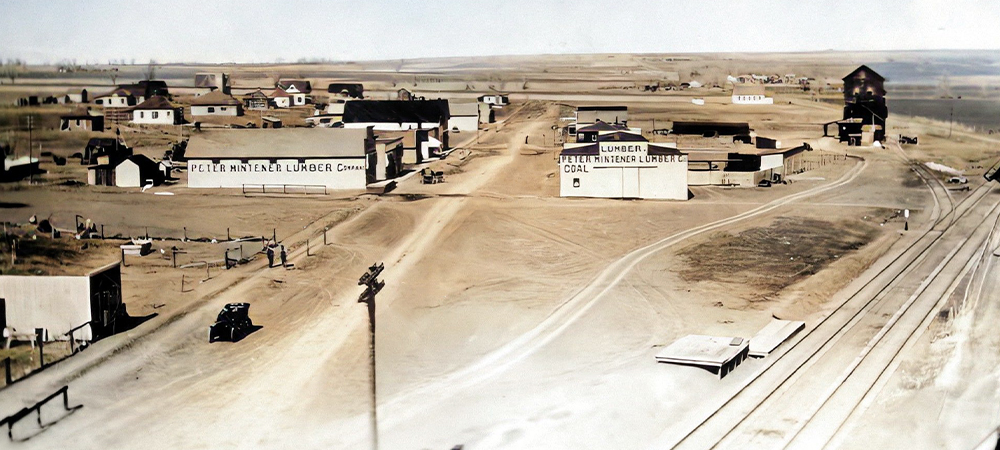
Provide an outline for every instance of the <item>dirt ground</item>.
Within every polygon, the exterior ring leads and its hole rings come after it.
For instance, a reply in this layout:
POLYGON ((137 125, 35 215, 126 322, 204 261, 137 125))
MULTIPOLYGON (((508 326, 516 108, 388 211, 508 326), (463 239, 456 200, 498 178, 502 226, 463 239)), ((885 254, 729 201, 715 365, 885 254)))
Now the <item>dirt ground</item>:
MULTIPOLYGON (((134 330, 100 341, 84 352, 0 392, 0 411, 12 411, 69 382, 73 402, 86 405, 22 445, 26 448, 57 448, 82 433, 92 437, 82 448, 192 448, 359 447, 367 444, 369 407, 367 325, 356 279, 373 261, 385 261, 386 289, 379 294, 376 344, 380 436, 384 448, 588 448, 643 447, 674 427, 704 399, 727 396, 756 365, 721 381, 704 370, 655 364, 653 354, 676 338, 691 333, 750 337, 774 316, 813 322, 823 316, 829 298, 889 249, 903 232, 898 210, 911 209, 910 228, 926 224, 933 202, 926 187, 898 154, 883 149, 849 148, 821 135, 823 123, 839 118, 839 108, 803 93, 784 93, 775 106, 742 108, 727 104, 722 90, 659 93, 651 100, 623 86, 672 66, 656 57, 593 57, 563 57, 523 68, 522 95, 581 98, 519 101, 505 109, 502 122, 452 141, 469 142, 430 167, 447 172, 445 184, 424 185, 411 175, 385 197, 351 193, 323 196, 248 197, 239 192, 186 189, 182 183, 141 193, 134 190, 60 185, 81 175, 81 166, 43 164, 49 185, 2 185, 0 220, 23 224, 32 213, 71 229, 77 214, 104 226, 106 235, 154 236, 154 255, 128 259, 122 285, 130 313, 159 315, 134 330), (674 120, 748 120, 759 134, 812 145, 812 169, 770 189, 694 187, 688 202, 559 199, 556 159, 560 137, 552 134, 568 104, 592 104, 589 96, 629 105, 633 125, 647 129, 674 120), (292 268, 267 268, 260 256, 234 269, 174 268, 166 256, 177 246, 179 265, 219 260, 228 247, 227 237, 276 237, 290 249, 292 268), (204 330, 224 303, 250 300, 252 319, 263 327, 238 343, 207 344, 204 330), (705 106, 692 106, 690 96, 710 97, 705 106), (861 159, 822 158, 849 153, 861 159)), ((920 133, 921 144, 904 150, 913 157, 974 172, 987 165, 993 140, 961 130, 950 139, 932 122, 894 117, 890 133, 920 133)), ((274 72, 289 70, 316 80, 370 76, 376 93, 403 86, 404 75, 362 72, 360 67, 247 68, 237 84, 248 87, 274 72)), ((840 75, 849 63, 802 55, 782 62, 827 76, 840 75)), ((141 153, 160 155, 175 131, 166 129, 140 146, 141 153)), ((692 57, 678 70, 725 73, 725 64, 692 57)), ((494 82, 454 69, 478 88, 518 85, 517 76, 494 82)), ((452 73, 409 81, 418 91, 451 81, 452 73)), ((52 137, 52 152, 72 152, 79 143, 52 137)), ((242 243, 245 255, 256 255, 260 242, 242 243)), ((469 94, 458 88, 442 95, 459 98, 469 94)), ((757 60, 741 69, 768 66, 757 60)))

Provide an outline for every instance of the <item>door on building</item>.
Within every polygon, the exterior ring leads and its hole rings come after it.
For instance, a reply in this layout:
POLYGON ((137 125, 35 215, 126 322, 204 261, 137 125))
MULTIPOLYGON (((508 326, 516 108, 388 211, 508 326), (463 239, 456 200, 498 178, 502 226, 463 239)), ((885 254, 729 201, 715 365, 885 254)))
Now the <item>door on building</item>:
POLYGON ((631 167, 623 167, 622 182, 622 198, 640 198, 639 177, 639 168, 631 167))

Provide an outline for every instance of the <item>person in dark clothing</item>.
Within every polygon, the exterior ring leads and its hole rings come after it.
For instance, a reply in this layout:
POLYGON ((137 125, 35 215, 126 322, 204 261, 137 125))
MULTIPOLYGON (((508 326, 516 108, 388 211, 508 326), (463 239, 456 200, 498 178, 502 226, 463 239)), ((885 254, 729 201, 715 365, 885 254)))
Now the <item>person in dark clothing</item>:
POLYGON ((280 250, 280 254, 281 264, 284 268, 287 264, 287 254, 284 246, 282 245, 281 244, 280 250))
POLYGON ((269 264, 268 268, 273 267, 275 254, 274 252, 274 248, 272 246, 268 246, 266 252, 269 264))

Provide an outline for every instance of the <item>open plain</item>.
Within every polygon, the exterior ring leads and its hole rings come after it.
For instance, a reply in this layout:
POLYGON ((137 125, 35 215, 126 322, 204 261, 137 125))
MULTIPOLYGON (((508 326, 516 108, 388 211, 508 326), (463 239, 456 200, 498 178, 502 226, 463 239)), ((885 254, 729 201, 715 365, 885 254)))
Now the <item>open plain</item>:
MULTIPOLYGON (((67 415, 43 410, 51 425, 39 430, 31 420, 12 429, 17 442, 0 441, 0 448, 317 448, 364 448, 371 441, 367 319, 356 279, 375 261, 385 262, 385 287, 378 296, 376 344, 378 434, 382 449, 444 449, 461 444, 467 449, 750 448, 972 448, 1000 424, 1000 371, 994 362, 1000 340, 990 337, 997 310, 995 258, 1000 193, 980 176, 1000 155, 1000 138, 984 129, 891 114, 885 147, 851 147, 823 135, 823 124, 841 118, 836 89, 779 89, 773 105, 730 105, 725 75, 759 71, 802 74, 819 80, 838 79, 859 63, 935 60, 935 54, 588 55, 417 60, 329 65, 232 66, 234 88, 253 89, 281 75, 312 79, 315 85, 346 79, 361 81, 372 98, 386 98, 402 86, 428 98, 471 99, 492 89, 509 93, 512 103, 480 131, 452 134, 453 152, 428 166, 447 173, 444 184, 422 184, 414 172, 385 195, 345 191, 323 196, 251 195, 233 189, 199 190, 177 183, 143 192, 66 183, 87 177, 83 166, 42 163, 41 181, 0 184, 0 221, 23 225, 32 214, 71 228, 76 214, 107 226, 107 236, 153 236, 154 254, 128 258, 122 272, 123 298, 132 316, 156 316, 0 391, 0 416, 17 410, 68 384, 72 403, 84 406, 67 415), (627 105, 635 126, 652 142, 670 140, 650 132, 676 120, 747 121, 756 132, 793 145, 808 143, 807 170, 769 188, 691 186, 689 201, 560 198, 558 157, 568 114, 579 105, 627 105), (806 328, 765 358, 751 360, 723 379, 701 368, 658 364, 653 355, 685 334, 751 337, 774 318, 804 321, 806 328), (224 303, 252 302, 251 317, 261 328, 238 342, 207 344, 205 330, 224 303), (638 87, 668 72, 697 73, 707 87, 650 93, 638 87), (231 244, 229 237, 277 237, 289 250, 289 269, 267 268, 259 241, 231 244), (171 266, 170 247, 180 247, 182 264, 221 260, 229 248, 253 257, 235 268, 171 266), (970 189, 958 191, 925 162, 956 168, 969 177, 970 189), (920 135, 920 145, 899 145, 898 134, 920 135)), ((0 100, 76 87, 111 89, 100 76, 48 74, 0 86, 0 100)), ((137 126, 123 131, 139 153, 157 155, 185 129, 151 131, 137 126)), ((60 260, 36 261, 38 271, 118 257, 115 245, 95 245, 60 260)), ((84 141, 49 129, 38 133, 46 151, 67 157, 84 141)), ((16 134, 19 115, 35 112, 45 124, 60 109, 0 107, 0 123, 16 134)), ((181 93, 199 67, 160 67, 172 90, 181 93)), ((998 78, 952 79, 952 84, 985 83, 984 100, 996 101, 998 78)), ((917 96, 920 83, 898 86, 917 96)))

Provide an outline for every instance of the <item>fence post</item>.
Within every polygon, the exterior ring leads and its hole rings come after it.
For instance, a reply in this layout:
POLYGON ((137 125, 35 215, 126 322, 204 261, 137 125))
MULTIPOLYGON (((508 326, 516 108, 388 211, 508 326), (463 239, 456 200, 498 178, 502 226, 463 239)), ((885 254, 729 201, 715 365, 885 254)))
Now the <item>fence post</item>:
POLYGON ((276 228, 273 228, 272 242, 273 242, 277 243, 276 236, 276 228))
POLYGON ((43 349, 44 345, 44 341, 43 337, 45 332, 43 328, 36 328, 36 336, 39 349, 40 363, 40 368, 45 368, 44 357, 44 353, 43 349))
POLYGON ((186 241, 188 240, 186 228, 187 227, 183 227, 183 240, 186 241))
POLYGON ((13 377, 11 371, 11 357, 4 358, 5 376, 6 385, 9 385, 13 383, 13 377))
POLYGON ((127 267, 125 260, 125 250, 123 249, 121 249, 121 263, 123 267, 127 267))
POLYGON ((232 240, 230 234, 230 229, 231 228, 227 227, 227 241, 231 241, 232 240))
POLYGON ((210 267, 208 262, 206 260, 205 264, 206 268, 206 280, 210 279, 210 267))
POLYGON ((307 237, 307 256, 312 256, 311 253, 311 242, 307 237))
POLYGON ((329 229, 329 227, 324 227, 323 238, 324 245, 328 245, 327 238, 327 233, 329 229))
POLYGON ((181 287, 181 289, 180 287, 182 293, 186 291, 184 291, 185 275, 183 274, 182 273, 181 287))
POLYGON ((102 224, 101 227, 101 239, 104 240, 105 238, 104 224, 102 224))

